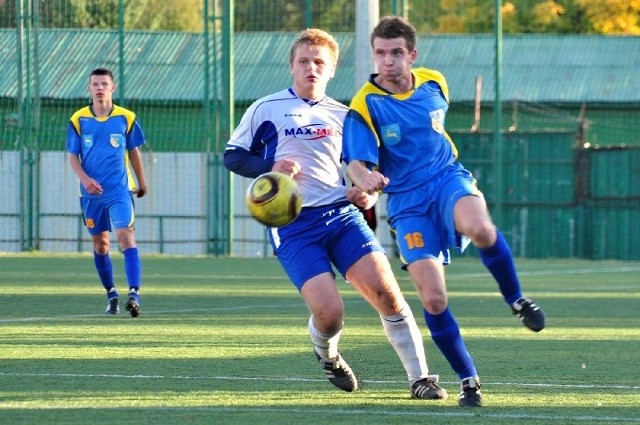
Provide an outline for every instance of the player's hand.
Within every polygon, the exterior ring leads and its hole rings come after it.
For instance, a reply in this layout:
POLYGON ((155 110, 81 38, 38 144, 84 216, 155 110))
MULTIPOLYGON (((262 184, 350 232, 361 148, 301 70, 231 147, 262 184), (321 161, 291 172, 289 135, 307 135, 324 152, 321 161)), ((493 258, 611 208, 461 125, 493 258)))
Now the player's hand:
POLYGON ((90 178, 82 182, 85 188, 85 189, 89 194, 96 195, 100 195, 103 193, 103 189, 99 183, 95 180, 91 178, 90 178))
POLYGON ((374 194, 369 194, 361 190, 357 186, 353 186, 347 190, 346 196, 348 200, 357 206, 364 209, 369 209, 374 206, 378 199, 378 193, 374 191, 374 194))
POLYGON ((371 171, 365 178, 362 184, 362 189, 369 194, 374 194, 381 190, 388 185, 390 180, 388 178, 377 171, 371 171))
POLYGON ((142 187, 138 187, 133 193, 135 193, 137 198, 141 198, 147 194, 148 190, 146 186, 140 186, 142 187))
POLYGON ((287 175, 293 177, 299 173, 302 166, 296 161, 285 159, 275 162, 272 168, 272 171, 279 172, 287 175))

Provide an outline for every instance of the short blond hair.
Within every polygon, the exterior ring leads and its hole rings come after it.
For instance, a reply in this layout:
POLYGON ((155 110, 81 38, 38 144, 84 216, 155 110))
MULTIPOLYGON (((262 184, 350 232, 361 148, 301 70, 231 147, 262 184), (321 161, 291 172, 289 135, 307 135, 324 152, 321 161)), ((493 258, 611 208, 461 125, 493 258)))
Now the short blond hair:
POLYGON ((307 44, 311 46, 323 47, 327 47, 329 50, 333 60, 332 64, 334 69, 337 65, 339 54, 339 44, 332 35, 322 30, 314 28, 301 31, 297 36, 293 43, 290 53, 290 64, 293 64, 297 48, 304 44, 307 44))

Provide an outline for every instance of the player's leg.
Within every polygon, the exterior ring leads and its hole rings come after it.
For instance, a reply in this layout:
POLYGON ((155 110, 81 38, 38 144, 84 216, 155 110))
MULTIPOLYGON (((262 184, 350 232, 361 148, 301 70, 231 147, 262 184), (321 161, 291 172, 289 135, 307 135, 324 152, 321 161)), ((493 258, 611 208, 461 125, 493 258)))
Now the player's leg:
POLYGON ((501 293, 506 302, 529 329, 537 332, 543 329, 545 325, 545 317, 543 311, 530 299, 523 296, 519 279, 516 270, 512 253, 508 244, 501 232, 497 230, 490 217, 483 196, 468 195, 461 198, 455 203, 454 212, 455 227, 458 232, 467 236, 478 249, 482 262, 492 275, 498 284, 501 293))
POLYGON ((432 339, 461 380, 461 391, 459 401, 460 406, 482 406, 482 396, 479 390, 479 380, 474 362, 466 347, 456 320, 448 305, 444 276, 443 265, 438 259, 419 259, 408 265, 408 270, 423 302, 425 321, 430 331, 432 339), (469 385, 476 384, 472 392, 464 390, 465 383, 469 385))
POLYGON ((128 194, 121 199, 111 204, 109 211, 111 219, 115 228, 119 245, 124 257, 124 268, 129 288, 128 297, 125 307, 132 317, 137 317, 140 313, 140 293, 142 270, 141 262, 134 234, 134 226, 135 217, 132 198, 128 194))
POLYGON ((447 392, 437 385, 437 376, 429 375, 422 337, 412 312, 402 294, 383 249, 361 214, 353 206, 342 212, 343 216, 329 225, 329 231, 338 236, 334 237, 330 249, 331 257, 338 270, 363 296, 378 312, 388 339, 398 355, 406 371, 413 396, 418 398, 435 399, 447 398, 447 392))
POLYGON ((344 315, 344 307, 342 299, 336 287, 333 273, 326 272, 313 277, 305 282, 301 288, 300 292, 311 314, 308 323, 309 332, 316 357, 328 380, 340 389, 350 392, 356 390, 358 386, 356 377, 351 369, 341 356, 338 346, 342 331, 344 315))
MULTIPOLYGON (((392 225, 397 235, 398 249, 422 301, 425 321, 430 331, 432 339, 461 380, 461 388, 465 382, 479 382, 474 362, 466 347, 457 322, 449 308, 444 273, 444 264, 449 262, 449 254, 434 222, 429 215, 424 215, 393 220, 392 225)), ((478 384, 473 395, 461 390, 459 402, 460 406, 479 406, 483 403, 478 384)))
POLYGON ((112 264, 110 256, 110 242, 109 238, 110 224, 107 210, 99 200, 84 198, 80 198, 83 221, 92 239, 94 263, 95 268, 101 282, 107 294, 108 302, 105 313, 115 315, 119 314, 119 295, 116 289, 112 264))
POLYGON ((271 228, 269 235, 273 250, 286 273, 303 298, 311 314, 308 325, 315 356, 326 377, 332 384, 345 391, 355 391, 358 387, 357 380, 352 370, 344 360, 339 350, 339 342, 343 326, 344 306, 336 285, 333 271, 326 247, 326 227, 322 218, 325 213, 330 216, 338 212, 327 209, 304 209, 296 220, 290 224, 281 228, 271 228))
POLYGON ((119 314, 119 295, 115 286, 113 269, 109 251, 109 232, 105 231, 91 236, 93 243, 94 264, 101 282, 107 293, 108 303, 105 312, 107 314, 115 315, 119 314))
POLYGON ((348 280, 379 313, 385 333, 389 341, 394 348, 407 374, 413 398, 430 399, 445 399, 449 396, 446 391, 437 384, 438 376, 429 374, 422 336, 410 307, 403 296, 387 259, 383 252, 373 252, 363 256, 350 267, 346 273, 348 280))

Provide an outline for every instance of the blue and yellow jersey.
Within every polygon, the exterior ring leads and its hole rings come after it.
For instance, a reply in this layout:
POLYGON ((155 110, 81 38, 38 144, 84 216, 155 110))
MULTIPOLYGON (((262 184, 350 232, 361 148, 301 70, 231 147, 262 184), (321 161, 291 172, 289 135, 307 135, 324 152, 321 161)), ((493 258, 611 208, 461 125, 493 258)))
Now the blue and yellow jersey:
MULTIPOLYGON (((67 152, 79 155, 82 166, 86 173, 100 184, 104 191, 104 196, 120 194, 124 191, 135 191, 135 182, 129 162, 127 152, 145 143, 145 138, 134 112, 115 105, 108 117, 99 118, 94 115, 90 106, 84 107, 73 114, 68 125, 66 148, 67 152)), ((81 196, 94 196, 87 193, 84 188, 80 185, 81 196)))
POLYGON ((378 86, 374 81, 374 74, 353 98, 345 121, 343 137, 343 154, 346 162, 359 160, 378 167, 379 171, 391 180, 384 191, 389 193, 413 190, 438 175, 441 170, 455 162, 458 151, 445 130, 445 117, 449 104, 448 89, 444 76, 439 72, 424 68, 417 68, 412 71, 414 78, 414 89, 407 93, 399 95, 392 94, 378 86))

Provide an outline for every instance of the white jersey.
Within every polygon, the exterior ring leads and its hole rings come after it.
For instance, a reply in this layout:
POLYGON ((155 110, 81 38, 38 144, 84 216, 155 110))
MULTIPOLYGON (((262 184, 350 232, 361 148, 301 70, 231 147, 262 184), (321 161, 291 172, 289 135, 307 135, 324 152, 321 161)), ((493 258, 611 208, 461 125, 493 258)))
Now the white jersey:
POLYGON ((247 109, 227 145, 227 150, 241 148, 275 161, 285 159, 297 161, 302 168, 295 178, 301 189, 304 207, 322 206, 346 200, 346 189, 343 176, 341 159, 343 123, 348 110, 346 106, 327 96, 318 102, 308 101, 297 96, 291 88, 260 98, 247 109))

